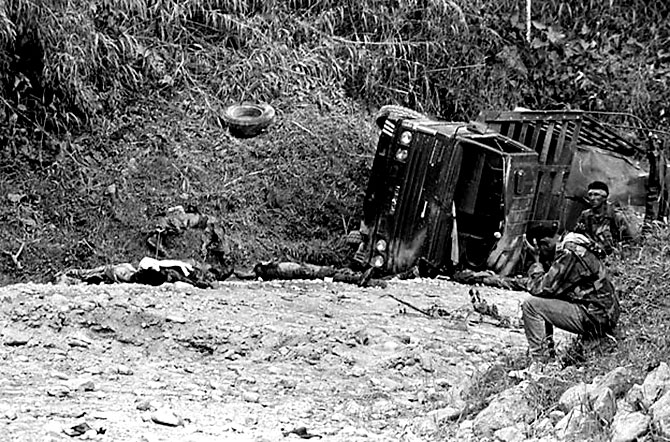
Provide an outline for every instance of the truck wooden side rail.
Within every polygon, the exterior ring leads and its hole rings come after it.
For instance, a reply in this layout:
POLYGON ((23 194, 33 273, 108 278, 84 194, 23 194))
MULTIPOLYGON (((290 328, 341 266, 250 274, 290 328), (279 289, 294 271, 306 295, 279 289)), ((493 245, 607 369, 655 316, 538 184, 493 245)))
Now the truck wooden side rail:
MULTIPOLYGON (((489 257, 487 265, 499 273, 505 275, 510 273, 516 265, 520 254, 521 244, 520 237, 525 230, 527 223, 547 224, 556 222, 561 230, 566 227, 569 201, 565 197, 565 191, 576 150, 581 147, 586 148, 593 147, 614 152, 628 156, 636 152, 636 147, 607 128, 580 111, 493 111, 483 112, 478 118, 478 122, 487 124, 488 128, 529 147, 538 154, 537 174, 534 191, 527 194, 533 197, 529 220, 523 221, 514 218, 515 210, 512 206, 506 215, 506 234, 502 237, 489 257)), ((514 197, 510 196, 511 205, 517 204, 514 197)))

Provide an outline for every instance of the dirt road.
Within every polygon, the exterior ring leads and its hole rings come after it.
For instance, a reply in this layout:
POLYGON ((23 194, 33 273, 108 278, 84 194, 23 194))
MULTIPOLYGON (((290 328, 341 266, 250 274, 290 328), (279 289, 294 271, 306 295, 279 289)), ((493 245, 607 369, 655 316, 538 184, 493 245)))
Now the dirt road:
MULTIPOLYGON (((449 404, 451 393, 500 357, 526 350, 521 328, 499 327, 473 311, 467 287, 447 280, 391 281, 387 288, 361 288, 351 285, 320 281, 251 282, 224 282, 215 290, 200 290, 181 283, 155 287, 125 284, 96 286, 16 285, 0 288, 0 327, 3 344, 0 349, 0 441, 52 441, 87 439, 106 441, 260 441, 299 440, 313 434, 325 441, 435 440, 443 430, 424 425, 427 413, 449 404), (444 316, 431 318, 400 304, 388 294, 444 316)), ((521 293, 479 286, 482 298, 495 304, 502 315, 518 320, 521 293)))

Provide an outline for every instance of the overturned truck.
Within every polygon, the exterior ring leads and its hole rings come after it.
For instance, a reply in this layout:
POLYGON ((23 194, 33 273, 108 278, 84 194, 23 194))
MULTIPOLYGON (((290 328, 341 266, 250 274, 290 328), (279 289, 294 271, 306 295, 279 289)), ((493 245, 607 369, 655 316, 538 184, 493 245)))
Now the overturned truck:
POLYGON ((387 273, 399 273, 420 264, 444 273, 458 265, 474 269, 490 269, 501 275, 509 275, 517 269, 522 253, 522 236, 530 224, 554 224, 561 230, 570 229, 583 208, 586 179, 602 179, 612 184, 614 199, 629 205, 644 206, 648 179, 645 172, 632 159, 643 151, 584 113, 577 111, 533 111, 483 112, 476 121, 467 123, 438 121, 391 106, 391 110, 376 120, 381 130, 364 201, 361 229, 364 240, 357 254, 357 261, 387 273), (609 164, 597 177, 585 169, 595 160, 609 164))

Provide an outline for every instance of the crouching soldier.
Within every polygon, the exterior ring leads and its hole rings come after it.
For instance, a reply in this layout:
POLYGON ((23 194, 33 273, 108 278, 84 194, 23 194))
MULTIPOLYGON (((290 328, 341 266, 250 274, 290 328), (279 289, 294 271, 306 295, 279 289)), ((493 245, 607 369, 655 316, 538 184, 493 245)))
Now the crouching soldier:
POLYGON ((522 318, 531 356, 535 359, 544 362, 553 356, 553 326, 577 334, 586 339, 602 337, 614 330, 619 317, 619 302, 614 288, 607 274, 606 267, 598 257, 599 246, 585 235, 574 233, 568 233, 561 237, 551 230, 539 228, 534 232, 529 232, 530 243, 527 239, 525 244, 535 261, 529 269, 528 290, 531 296, 522 303, 522 318), (542 261, 550 263, 547 270, 543 265, 542 261))

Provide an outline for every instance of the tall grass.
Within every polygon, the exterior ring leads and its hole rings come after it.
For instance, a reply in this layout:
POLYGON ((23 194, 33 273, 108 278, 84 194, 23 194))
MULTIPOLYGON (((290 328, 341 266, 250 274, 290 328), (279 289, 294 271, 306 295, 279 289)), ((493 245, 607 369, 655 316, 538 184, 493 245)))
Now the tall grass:
POLYGON ((117 113, 138 91, 165 94, 184 93, 204 104, 203 123, 217 125, 221 107, 233 101, 311 99, 326 107, 346 96, 363 101, 373 108, 391 101, 446 118, 471 119, 483 108, 523 105, 538 108, 579 107, 594 110, 625 109, 662 124, 669 71, 662 63, 669 36, 668 5, 662 1, 552 1, 532 3, 532 42, 526 42, 525 1, 403 0, 388 3, 380 0, 289 0, 285 2, 248 0, 64 0, 3 0, 0 4, 0 60, 2 87, 1 102, 7 118, 31 128, 59 133, 89 124, 102 116, 117 113))
POLYGON ((653 231, 649 232, 640 244, 625 250, 621 257, 611 264, 614 283, 620 294, 622 306, 622 314, 620 328, 621 337, 616 353, 602 360, 599 364, 616 365, 625 365, 638 369, 642 374, 662 361, 667 361, 667 356, 670 349, 670 313, 667 295, 670 291, 670 229, 656 226, 653 231))

